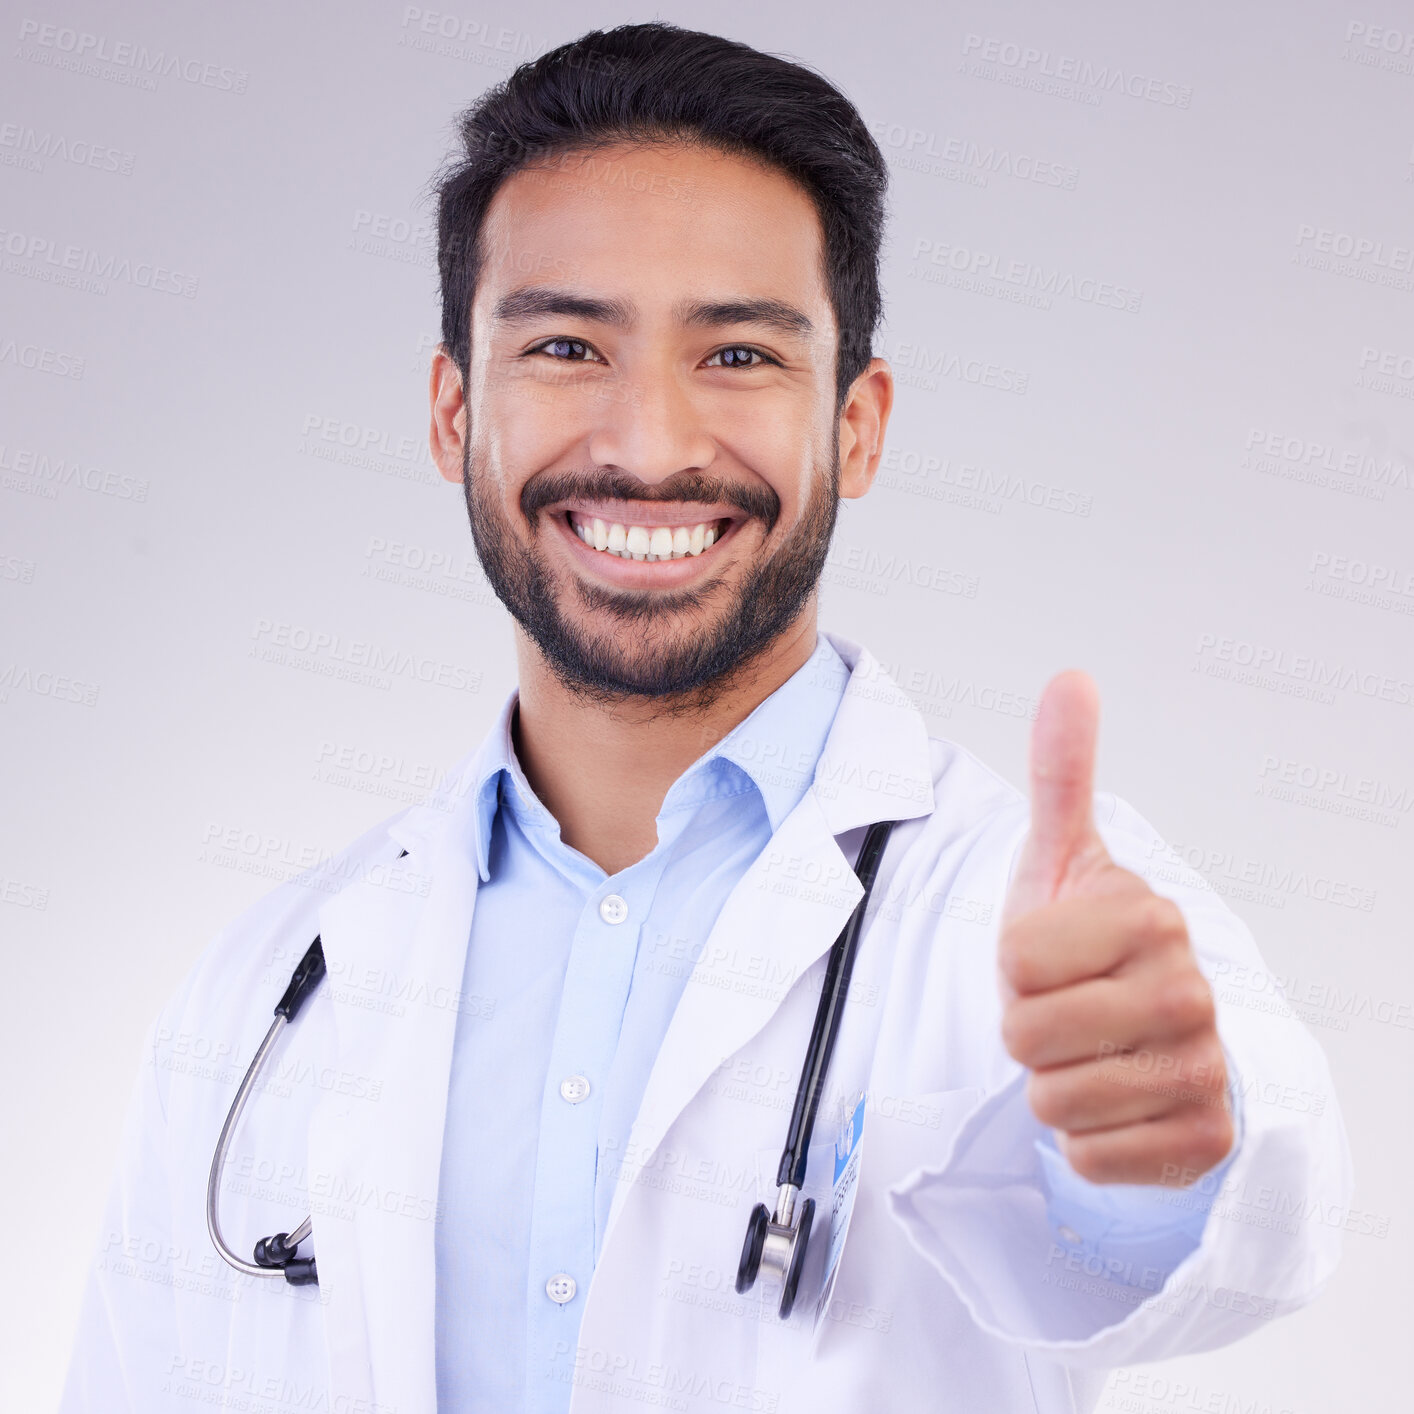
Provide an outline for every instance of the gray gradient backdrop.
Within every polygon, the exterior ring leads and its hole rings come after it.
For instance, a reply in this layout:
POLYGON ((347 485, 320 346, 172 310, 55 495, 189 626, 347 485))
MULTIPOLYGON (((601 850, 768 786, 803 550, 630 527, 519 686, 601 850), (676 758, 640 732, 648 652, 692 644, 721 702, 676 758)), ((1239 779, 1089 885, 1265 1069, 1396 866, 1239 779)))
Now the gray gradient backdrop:
POLYGON ((1229 1001, 1262 1007, 1283 982, 1331 1058, 1356 1155, 1358 1191, 1342 1268, 1317 1304, 1229 1350, 1116 1374, 1102 1408, 1389 1411, 1407 1394, 1409 1228, 1414 672, 1414 12, 1404 3, 785 4, 490 3, 438 10, 388 2, 164 6, 21 2, 0 27, 0 736, 4 750, 0 891, 6 985, 3 1213, 10 1232, 0 1404, 38 1411, 56 1395, 144 1028, 210 936, 267 889, 410 801, 479 739, 513 678, 508 622, 476 568, 459 490, 436 479, 426 450, 426 378, 438 324, 431 209, 421 198, 458 108, 516 64, 593 25, 662 16, 806 59, 838 80, 872 124, 894 168, 883 352, 901 383, 888 456, 874 492, 843 510, 824 590, 823 623, 871 645, 946 734, 1020 781, 1030 712, 1049 673, 1087 667, 1103 690, 1100 783, 1139 807, 1251 924, 1276 978, 1230 978, 1229 1001), (368 647, 412 652, 411 671, 350 671, 368 647))

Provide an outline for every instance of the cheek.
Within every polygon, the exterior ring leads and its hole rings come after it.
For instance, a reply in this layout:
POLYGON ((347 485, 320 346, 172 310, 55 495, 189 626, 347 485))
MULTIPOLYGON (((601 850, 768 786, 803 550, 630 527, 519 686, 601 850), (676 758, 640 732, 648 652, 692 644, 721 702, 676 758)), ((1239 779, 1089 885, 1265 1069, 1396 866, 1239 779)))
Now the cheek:
POLYGON ((737 467, 748 471, 770 486, 782 503, 778 531, 796 523, 814 494, 816 480, 829 474, 828 444, 806 418, 796 419, 784 415, 752 416, 725 430, 718 440, 726 467, 737 467))
POLYGON ((561 401, 557 406, 553 391, 520 387, 502 394, 489 389, 471 417, 469 441, 473 463, 514 494, 536 473, 547 468, 574 464, 574 450, 585 445, 571 408, 561 401))

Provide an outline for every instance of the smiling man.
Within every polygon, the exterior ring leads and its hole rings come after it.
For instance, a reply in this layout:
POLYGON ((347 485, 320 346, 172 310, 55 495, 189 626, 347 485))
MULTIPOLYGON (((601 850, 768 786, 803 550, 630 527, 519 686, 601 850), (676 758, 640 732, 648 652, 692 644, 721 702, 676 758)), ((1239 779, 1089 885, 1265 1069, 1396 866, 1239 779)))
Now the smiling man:
POLYGON ((1324 1057, 1291 1013, 1215 1002, 1211 979, 1261 962, 1247 929, 1126 803, 1092 787, 1099 702, 1090 678, 1063 672, 1046 689, 1033 731, 1029 798, 952 742, 929 739, 920 713, 863 647, 817 628, 817 591, 840 500, 865 495, 878 468, 894 391, 887 364, 873 356, 885 166, 855 108, 814 71, 716 37, 654 23, 592 33, 523 67, 462 115, 459 149, 439 183, 443 340, 431 367, 431 447, 443 476, 463 485, 476 551, 514 625, 519 685, 445 792, 365 834, 336 861, 280 888, 212 944, 156 1024, 76 1348, 65 1408, 154 1410, 212 1403, 275 1410, 607 1412, 650 1404, 691 1411, 1073 1411, 1092 1408, 1111 1366, 1221 1345, 1314 1298, 1338 1259, 1340 1223, 1265 1224, 1260 1194, 1280 1194, 1282 1211, 1348 1211, 1350 1163, 1324 1057), (241 1087, 233 1062, 259 1049, 282 1067, 241 1087))
MULTIPOLYGON (((502 176, 486 208, 468 264, 479 273, 470 307, 448 300, 449 327, 432 368, 433 450, 445 476, 464 482, 475 544, 489 580, 516 620, 520 689, 517 750, 531 784, 559 822, 562 838, 613 874, 656 844, 654 818, 668 788, 696 759, 816 653, 816 596, 840 498, 864 495, 876 468, 893 391, 888 369, 853 336, 838 374, 839 322, 877 319, 878 290, 837 316, 827 278, 821 222, 810 194, 764 161, 644 133, 632 144, 613 140, 587 151, 558 151, 502 176), (526 265, 552 274, 526 279, 526 265)), ((483 158, 444 188, 444 240, 456 262, 465 188, 488 179, 483 158)), ((505 119, 496 105, 466 119, 468 145, 484 141, 477 128, 505 119)))

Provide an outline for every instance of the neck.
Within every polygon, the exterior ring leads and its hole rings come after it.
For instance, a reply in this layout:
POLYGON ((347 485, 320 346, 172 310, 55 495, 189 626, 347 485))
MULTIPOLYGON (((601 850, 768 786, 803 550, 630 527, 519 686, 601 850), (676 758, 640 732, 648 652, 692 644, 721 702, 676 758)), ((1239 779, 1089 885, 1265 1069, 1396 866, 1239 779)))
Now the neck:
POLYGON ((794 624, 696 709, 667 711, 651 700, 625 699, 607 703, 576 695, 555 676, 532 641, 515 626, 520 699, 513 726, 517 758, 533 790, 559 823, 562 839, 612 875, 643 858, 657 843, 656 818, 668 789, 677 778, 809 660, 817 644, 817 607, 813 598, 794 624))

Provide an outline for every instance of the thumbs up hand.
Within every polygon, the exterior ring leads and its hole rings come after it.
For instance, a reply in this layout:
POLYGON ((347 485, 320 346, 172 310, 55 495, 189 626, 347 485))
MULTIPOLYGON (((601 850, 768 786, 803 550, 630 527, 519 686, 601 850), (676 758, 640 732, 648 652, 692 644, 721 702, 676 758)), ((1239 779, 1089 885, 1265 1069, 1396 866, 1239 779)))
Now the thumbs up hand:
POLYGON ((1226 1099, 1227 1079, 1211 989, 1195 962, 1181 910, 1111 859, 1093 822, 1092 798, 1099 697, 1092 679, 1076 670, 1052 678, 1041 701, 1031 742, 1031 822, 1002 912, 998 956, 1004 1007, 1001 1033, 1008 1052, 1029 1069, 1027 1098, 1038 1121, 1055 1129, 1058 1146, 1076 1173, 1094 1182, 1157 1183, 1181 1172, 1189 1182, 1225 1158, 1235 1137, 1226 1099))

